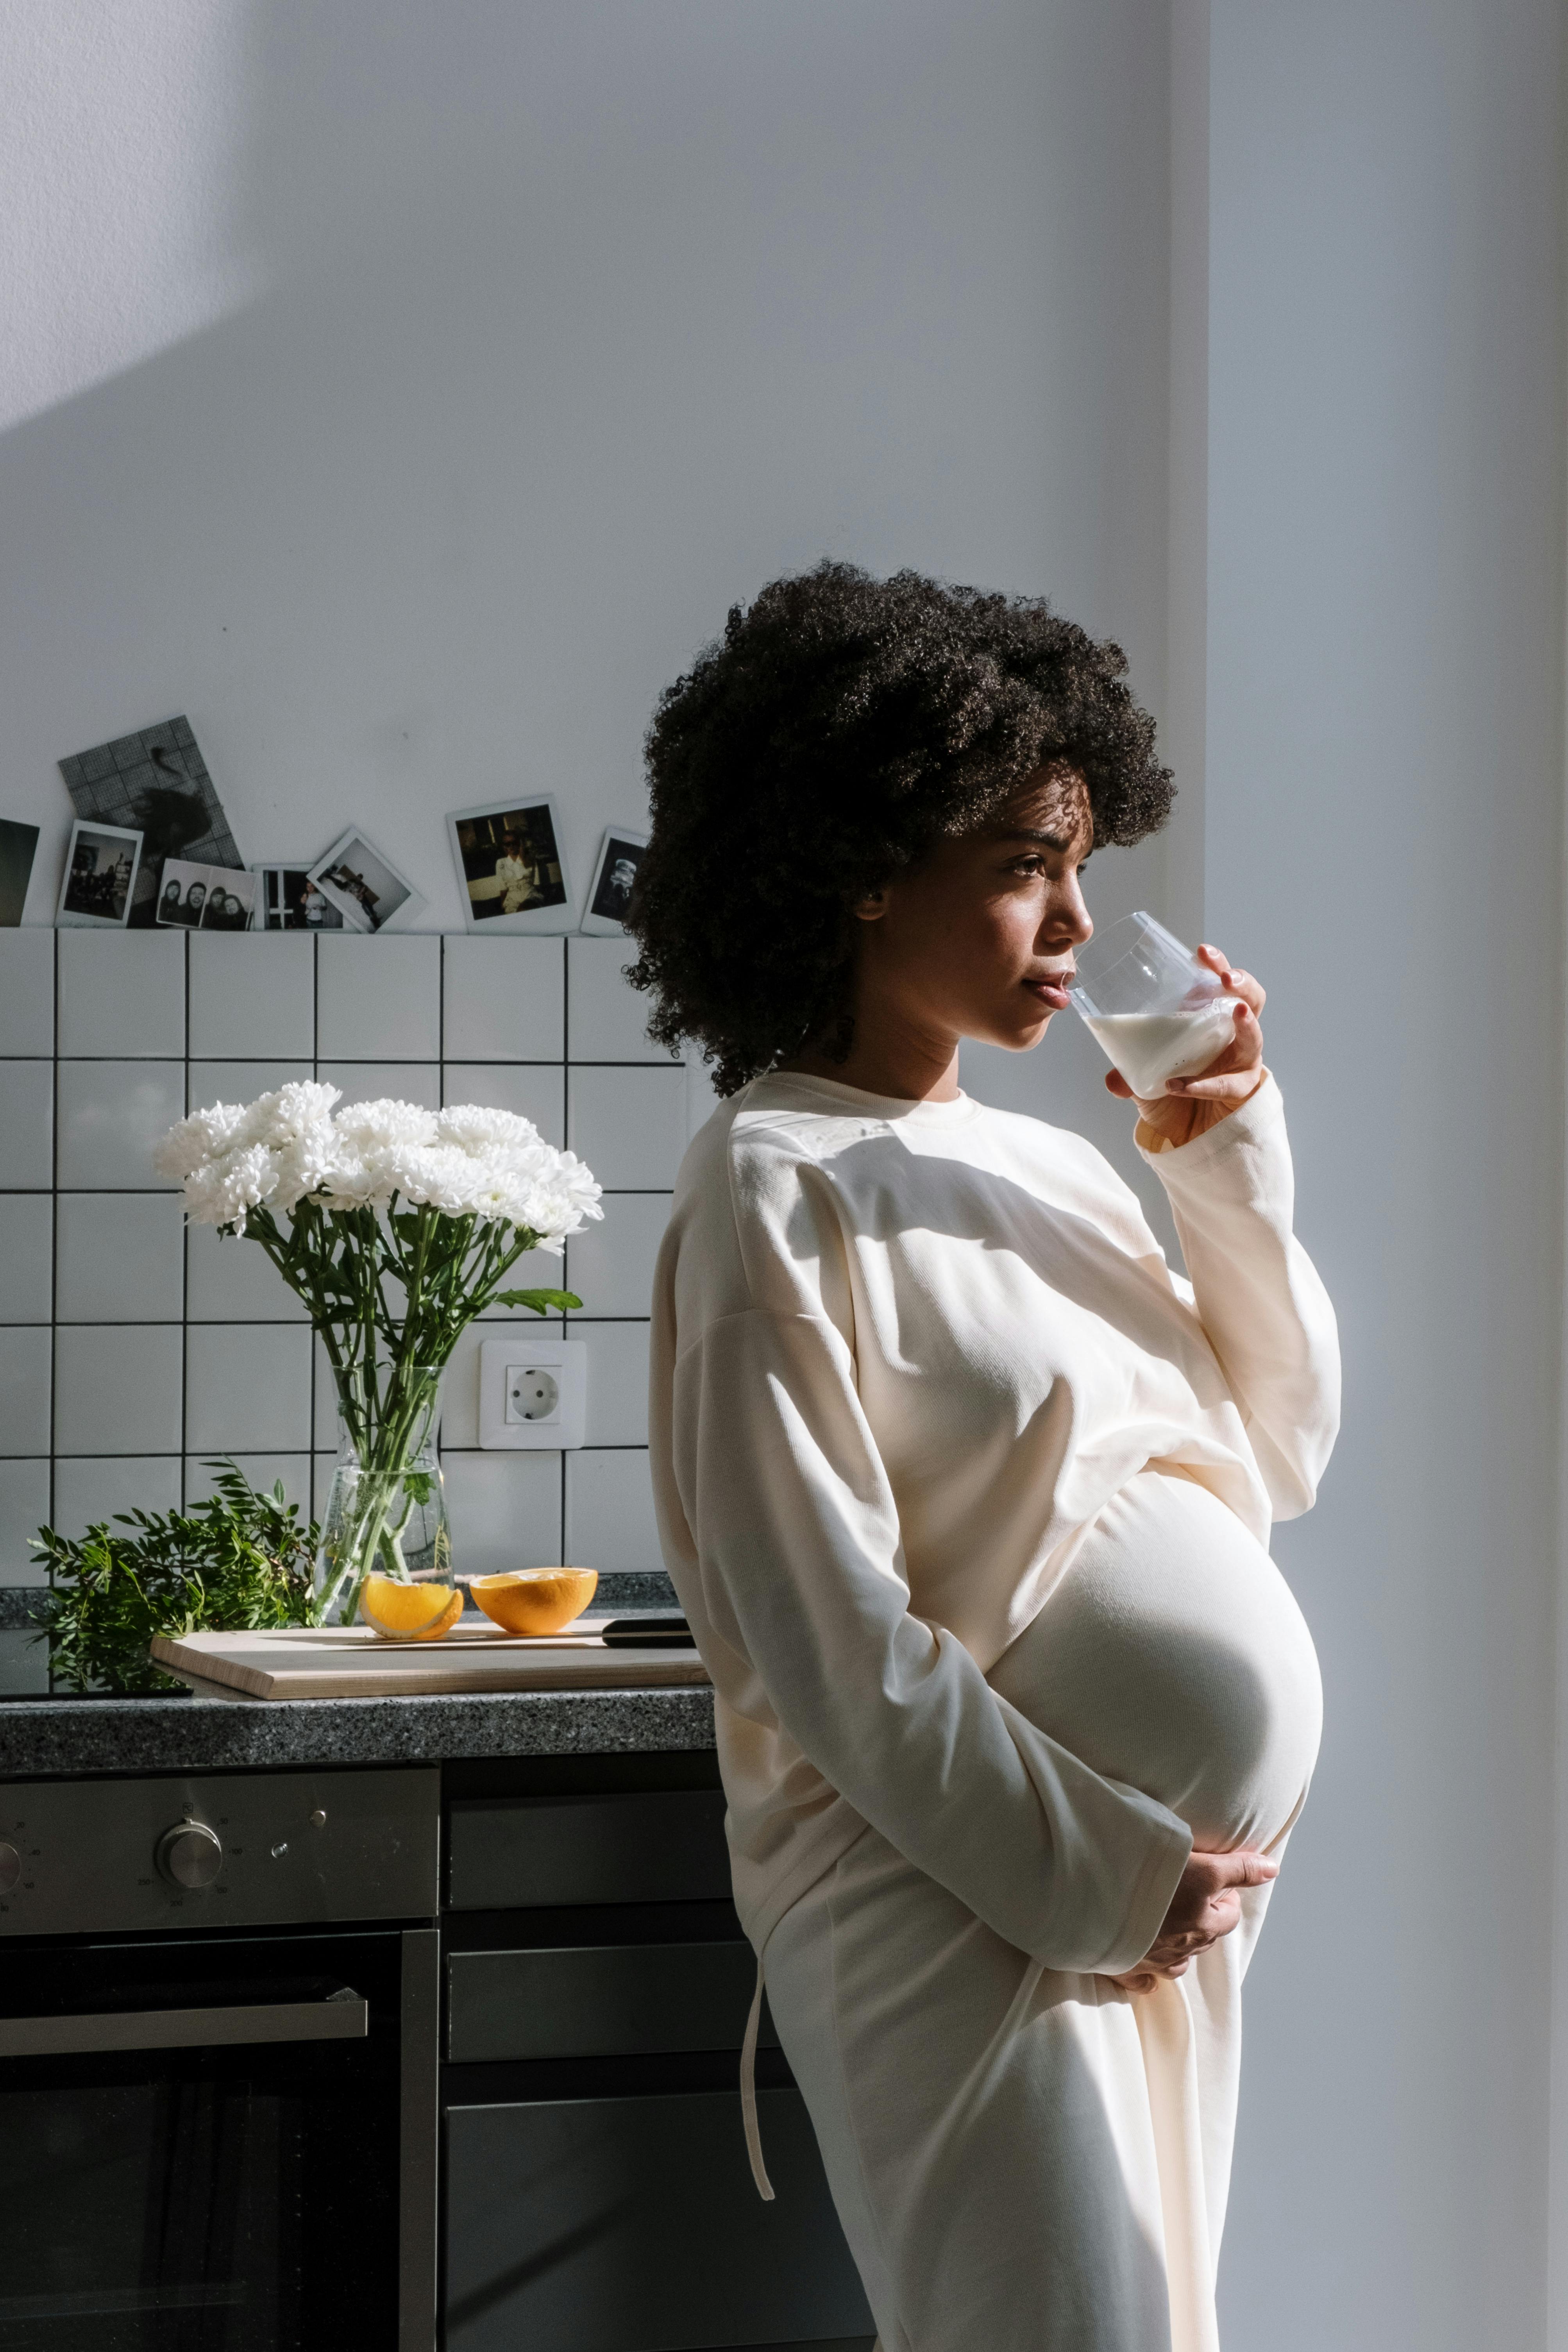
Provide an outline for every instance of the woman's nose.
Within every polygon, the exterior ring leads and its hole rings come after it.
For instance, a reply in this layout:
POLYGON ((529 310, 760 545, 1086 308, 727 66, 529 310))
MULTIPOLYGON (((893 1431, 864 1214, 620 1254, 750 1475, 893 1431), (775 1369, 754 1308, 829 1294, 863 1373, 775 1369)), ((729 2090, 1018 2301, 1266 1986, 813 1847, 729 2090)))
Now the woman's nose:
POLYGON ((1094 926, 1081 894, 1074 888, 1070 896, 1065 897, 1052 911, 1053 919, 1049 926, 1053 932, 1059 930, 1069 943, 1076 947, 1083 946, 1093 936, 1094 926))

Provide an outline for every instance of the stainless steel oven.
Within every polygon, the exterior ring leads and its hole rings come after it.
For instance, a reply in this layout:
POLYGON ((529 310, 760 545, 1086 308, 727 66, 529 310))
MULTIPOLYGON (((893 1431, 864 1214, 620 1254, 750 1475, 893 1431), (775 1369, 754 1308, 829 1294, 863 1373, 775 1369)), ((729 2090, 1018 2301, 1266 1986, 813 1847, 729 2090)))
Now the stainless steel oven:
POLYGON ((342 2352, 360 2344, 429 2352, 434 2342, 437 2269, 438 1773, 397 1769, 9 1784, 0 1797, 0 2352, 342 2352))

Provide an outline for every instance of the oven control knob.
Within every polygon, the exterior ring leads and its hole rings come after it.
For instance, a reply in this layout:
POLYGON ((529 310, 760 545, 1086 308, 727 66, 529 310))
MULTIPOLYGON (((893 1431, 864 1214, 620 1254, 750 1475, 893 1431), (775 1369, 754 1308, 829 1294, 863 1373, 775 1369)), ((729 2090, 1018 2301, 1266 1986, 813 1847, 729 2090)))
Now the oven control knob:
POLYGON ((22 1865, 21 1856, 15 1845, 7 1842, 0 1842, 0 1895, 9 1894, 15 1889, 19 1880, 22 1865))
POLYGON ((211 1829, 197 1822, 186 1821, 168 1829, 159 1840, 154 1858, 161 1874, 170 1885, 188 1892, 209 1886, 218 1875, 225 1860, 221 1840, 211 1829))

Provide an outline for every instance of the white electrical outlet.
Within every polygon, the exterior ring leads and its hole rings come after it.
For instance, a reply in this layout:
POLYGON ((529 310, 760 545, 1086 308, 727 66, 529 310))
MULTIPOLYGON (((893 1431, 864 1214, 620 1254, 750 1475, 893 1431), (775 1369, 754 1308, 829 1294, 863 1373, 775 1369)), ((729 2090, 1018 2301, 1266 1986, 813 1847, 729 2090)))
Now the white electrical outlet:
POLYGON ((509 1424, 559 1425, 561 1415, 561 1389, 553 1370, 531 1365, 509 1368, 505 1414, 509 1424))
POLYGON ((531 1330, 521 1324, 509 1328, 504 1336, 481 1341, 479 1352, 479 1444, 485 1449, 567 1450, 581 1447, 584 1439, 587 1343, 531 1330))

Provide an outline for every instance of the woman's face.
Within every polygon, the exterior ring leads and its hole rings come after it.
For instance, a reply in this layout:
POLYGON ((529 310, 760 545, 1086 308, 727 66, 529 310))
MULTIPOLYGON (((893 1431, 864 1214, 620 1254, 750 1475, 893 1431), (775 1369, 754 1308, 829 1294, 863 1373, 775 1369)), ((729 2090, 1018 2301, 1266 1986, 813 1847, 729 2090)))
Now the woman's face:
POLYGON ((983 827, 957 840, 942 843, 914 870, 898 878, 855 910, 864 922, 858 976, 857 1008, 885 1017, 939 1037, 970 1037, 1020 1051, 1037 1044, 1054 1013, 1068 1007, 1062 983, 1071 971, 1075 951, 1093 932, 1079 885, 1079 871, 1093 842, 1087 787, 1076 774, 1037 771, 983 827))

